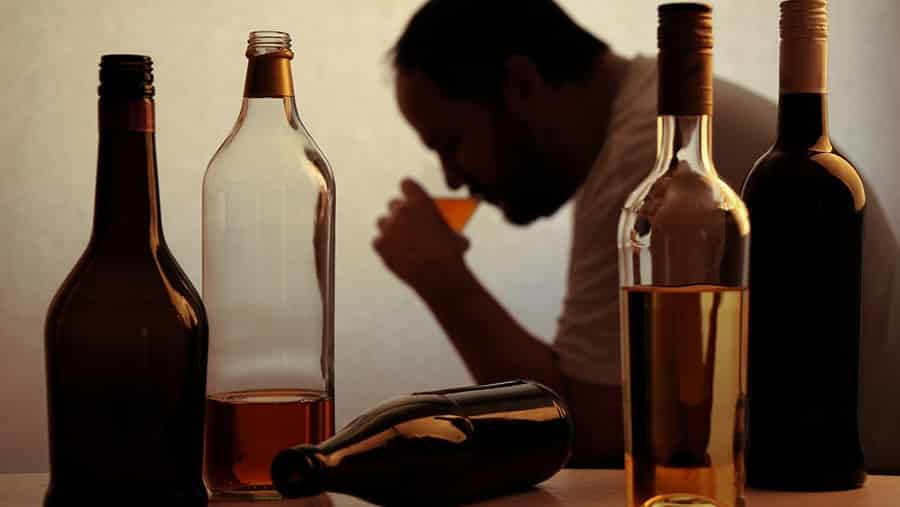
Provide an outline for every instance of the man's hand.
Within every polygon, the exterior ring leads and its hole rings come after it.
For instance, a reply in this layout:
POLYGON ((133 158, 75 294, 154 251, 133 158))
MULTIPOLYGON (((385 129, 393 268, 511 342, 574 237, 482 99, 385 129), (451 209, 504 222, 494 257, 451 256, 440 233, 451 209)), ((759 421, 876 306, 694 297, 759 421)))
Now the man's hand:
POLYGON ((469 240, 455 232, 445 223, 433 201, 423 189, 413 180, 405 179, 401 184, 402 197, 394 199, 388 204, 388 214, 378 219, 377 224, 380 233, 373 242, 374 249, 382 258, 386 266, 398 277, 419 292, 441 288, 449 274, 463 267, 463 255, 469 246, 469 240))

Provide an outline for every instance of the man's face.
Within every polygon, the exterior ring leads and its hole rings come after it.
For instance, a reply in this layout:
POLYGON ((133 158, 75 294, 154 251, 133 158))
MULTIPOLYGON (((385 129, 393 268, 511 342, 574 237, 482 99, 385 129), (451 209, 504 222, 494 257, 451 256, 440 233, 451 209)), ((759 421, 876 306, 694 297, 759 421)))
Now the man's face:
POLYGON ((455 189, 466 186, 471 194, 500 207, 509 221, 518 225, 525 225, 539 218, 551 215, 571 197, 575 189, 566 184, 561 171, 553 163, 553 157, 548 156, 533 128, 501 104, 489 105, 471 100, 450 98, 429 78, 422 73, 399 71, 396 80, 396 92, 399 107, 405 118, 418 133, 424 144, 439 156, 448 187, 455 189))

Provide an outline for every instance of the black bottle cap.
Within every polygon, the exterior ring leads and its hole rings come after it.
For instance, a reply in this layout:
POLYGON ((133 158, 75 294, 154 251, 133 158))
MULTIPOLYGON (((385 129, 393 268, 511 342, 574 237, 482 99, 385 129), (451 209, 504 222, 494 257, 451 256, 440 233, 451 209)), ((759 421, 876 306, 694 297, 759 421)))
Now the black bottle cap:
POLYGON ((150 56, 126 54, 109 54, 102 56, 100 66, 100 84, 98 90, 99 97, 112 97, 128 99, 153 98, 155 92, 153 81, 153 65, 150 56))
POLYGON ((316 455, 319 451, 317 447, 309 444, 283 450, 278 453, 272 463, 270 471, 273 484, 279 493, 286 498, 297 498, 314 496, 320 494, 324 491, 322 477, 321 464, 316 455))

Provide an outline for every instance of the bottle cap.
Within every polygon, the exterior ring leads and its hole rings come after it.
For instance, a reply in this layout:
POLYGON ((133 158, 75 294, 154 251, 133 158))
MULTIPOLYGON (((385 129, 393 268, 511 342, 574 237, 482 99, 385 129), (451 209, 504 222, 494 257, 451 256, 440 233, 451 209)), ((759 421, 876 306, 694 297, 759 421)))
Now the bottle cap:
POLYGON ((658 107, 660 115, 707 115, 712 113, 713 105, 713 49, 712 6, 701 3, 673 3, 659 6, 658 46, 659 50, 659 86, 658 107))
POLYGON ((153 84, 153 65, 150 56, 129 54, 108 54, 101 57, 100 68, 100 84, 97 93, 102 97, 139 98, 151 98, 156 93, 153 84))
POLYGON ((270 472, 274 486, 281 495, 286 498, 298 498, 318 495, 323 492, 321 472, 321 464, 315 455, 320 451, 314 445, 303 445, 283 450, 278 453, 272 463, 270 472))
POLYGON ((827 0, 786 0, 781 3, 780 33, 781 37, 780 64, 780 93, 802 93, 823 94, 827 92, 828 30, 827 0))
POLYGON ((828 33, 827 0, 788 0, 781 3, 781 19, 780 26, 782 39, 796 39, 800 38, 821 39, 827 39, 828 33))
POLYGON ((248 63, 244 96, 250 98, 275 98, 290 97, 294 95, 290 63, 294 55, 291 49, 291 39, 289 33, 276 31, 254 31, 249 33, 247 52, 248 63))

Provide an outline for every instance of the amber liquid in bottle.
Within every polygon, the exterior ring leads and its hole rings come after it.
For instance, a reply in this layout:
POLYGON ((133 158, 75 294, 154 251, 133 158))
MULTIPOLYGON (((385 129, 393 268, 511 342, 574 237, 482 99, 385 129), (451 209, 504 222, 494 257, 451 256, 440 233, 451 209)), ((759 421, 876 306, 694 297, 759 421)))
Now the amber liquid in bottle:
POLYGON ((303 443, 317 443, 333 434, 334 364, 334 180, 330 166, 301 121, 295 104, 291 65, 294 56, 289 33, 256 30, 249 35, 244 95, 235 127, 210 162, 203 182, 203 295, 209 312, 210 340, 204 479, 212 495, 239 496, 248 499, 278 499, 268 469, 278 450, 303 443))
POLYGON ((229 393, 208 397, 206 405, 207 416, 206 431, 205 476, 210 489, 228 491, 271 490, 270 468, 272 461, 278 452, 299 442, 319 442, 334 434, 333 410, 332 401, 321 392, 297 390, 261 390, 229 393))
POLYGON ((737 444, 743 439, 744 417, 743 403, 738 394, 742 392, 743 372, 742 361, 748 312, 748 290, 709 286, 693 286, 680 288, 638 287, 624 289, 621 299, 623 315, 627 321, 626 333, 630 346, 627 352, 630 389, 624 408, 631 418, 631 445, 626 457, 630 493, 635 493, 626 505, 640 506, 639 498, 652 498, 654 491, 691 492, 688 496, 715 499, 719 507, 741 506, 740 489, 735 487, 735 477, 743 477, 743 447, 737 444))
POLYGON ((107 55, 102 58, 99 117, 100 136, 93 231, 86 250, 53 299, 46 318, 45 341, 50 454, 50 483, 44 503, 46 507, 96 505, 171 507, 207 505, 202 476, 203 427, 208 331, 204 305, 164 242, 160 220, 154 137, 151 58, 132 55, 107 55))
POLYGON ((631 507, 693 506, 698 507, 743 507, 746 365, 746 344, 748 313, 748 255, 751 233, 746 208, 735 192, 719 178, 713 161, 711 125, 713 116, 712 11, 709 5, 694 3, 671 3, 659 6, 659 136, 657 161, 649 176, 636 189, 626 202, 619 225, 620 321, 625 423, 626 506, 631 507))

